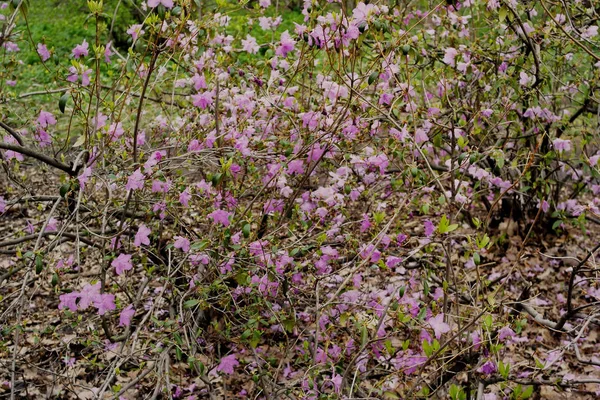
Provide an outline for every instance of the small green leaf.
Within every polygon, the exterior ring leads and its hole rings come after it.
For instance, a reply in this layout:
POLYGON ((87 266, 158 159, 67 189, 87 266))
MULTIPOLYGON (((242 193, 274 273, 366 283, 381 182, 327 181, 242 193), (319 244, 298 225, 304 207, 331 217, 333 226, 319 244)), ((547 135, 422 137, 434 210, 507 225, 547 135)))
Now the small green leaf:
POLYGON ((64 115, 67 102, 70 96, 68 92, 66 92, 60 97, 59 102, 59 109, 64 115))
POLYGON ((41 254, 37 254, 35 257, 35 266, 36 274, 40 274, 42 272, 44 264, 43 261, 43 255, 41 254))
POLYGON ((199 304, 200 302, 199 300, 195 299, 190 299, 192 300, 187 300, 184 304, 184 308, 186 308, 188 309, 193 307, 199 304))
POLYGON ((243 225, 242 232, 244 237, 247 238, 250 236, 251 230, 251 225, 248 223, 247 223, 243 225))
POLYGON ((368 79, 368 83, 369 85, 373 84, 376 80, 378 78, 379 74, 377 71, 375 71, 369 75, 368 79))
POLYGON ((71 187, 70 183, 67 183, 61 186, 59 191, 60 195, 62 198, 66 198, 66 196, 69 191, 71 187))

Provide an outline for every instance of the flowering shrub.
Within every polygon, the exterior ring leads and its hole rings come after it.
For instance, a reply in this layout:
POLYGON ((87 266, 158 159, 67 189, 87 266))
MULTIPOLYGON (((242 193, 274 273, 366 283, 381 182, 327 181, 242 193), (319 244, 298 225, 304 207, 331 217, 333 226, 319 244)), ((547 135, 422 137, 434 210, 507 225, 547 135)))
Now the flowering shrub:
POLYGON ((27 1, 2 3, 0 44, 3 54, 0 90, 2 185, 0 201, 2 326, 0 333, 3 389, 14 395, 101 398, 413 398, 440 395, 455 399, 507 397, 521 399, 550 390, 599 392, 597 339, 588 333, 597 328, 600 292, 593 260, 597 248, 586 236, 598 212, 597 89, 600 66, 597 14, 592 2, 427 1, 361 3, 309 0, 302 4, 302 21, 289 22, 285 4, 217 1, 217 9, 201 8, 191 0, 150 0, 135 3, 143 20, 128 27, 129 42, 124 49, 111 43, 111 17, 101 0, 86 2, 95 33, 56 58, 60 43, 28 34, 27 1), (12 89, 21 71, 20 48, 35 48, 39 63, 53 75, 54 83, 40 91, 18 93, 12 89), (56 379, 29 385, 28 377, 52 371, 56 379), (36 107, 22 107, 33 96, 42 96, 36 107), (571 244, 580 240, 585 253, 571 244))

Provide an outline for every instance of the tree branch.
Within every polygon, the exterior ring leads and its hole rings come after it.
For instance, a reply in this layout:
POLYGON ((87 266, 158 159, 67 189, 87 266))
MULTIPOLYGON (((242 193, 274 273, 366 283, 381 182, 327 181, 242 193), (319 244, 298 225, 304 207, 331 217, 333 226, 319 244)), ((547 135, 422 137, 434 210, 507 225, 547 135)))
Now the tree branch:
POLYGON ((46 164, 63 171, 67 173, 71 176, 77 176, 78 172, 78 168, 74 171, 70 166, 63 163, 55 159, 40 153, 36 151, 29 148, 18 145, 9 144, 0 142, 0 149, 9 150, 34 158, 46 164))

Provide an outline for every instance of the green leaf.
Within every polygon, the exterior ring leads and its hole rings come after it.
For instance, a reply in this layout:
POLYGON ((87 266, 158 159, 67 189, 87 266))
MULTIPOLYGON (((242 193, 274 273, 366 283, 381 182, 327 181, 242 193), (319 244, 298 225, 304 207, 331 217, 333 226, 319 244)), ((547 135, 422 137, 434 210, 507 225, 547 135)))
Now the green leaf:
POLYGON ((450 224, 450 222, 446 215, 443 215, 438 226, 438 232, 441 234, 452 232, 458 228, 458 224, 450 224))
POLYGON ((368 333, 367 329, 365 325, 361 325, 361 346, 363 346, 367 344, 368 340, 368 333))
POLYGON ((558 220, 553 223, 552 228, 554 230, 558 229, 558 228, 563 222, 562 220, 558 220))
POLYGON ((187 300, 184 304, 184 308, 186 308, 188 309, 193 307, 199 304, 200 302, 199 300, 195 299, 190 299, 192 300, 187 300))
POLYGON ((379 73, 376 71, 375 71, 369 75, 368 80, 368 84, 370 85, 374 83, 379 76, 379 73))
POLYGON ((426 356, 429 357, 433 354, 433 349, 432 347, 427 340, 423 340, 422 343, 422 348, 426 356))
POLYGON ((490 242, 490 238, 486 235, 488 234, 484 234, 484 235, 481 239, 477 238, 477 247, 480 249, 484 249, 490 242))
POLYGON ((526 399, 530 398, 533 393, 534 388, 531 384, 530 386, 527 386, 525 390, 522 393, 520 397, 522 399, 526 399))
POLYGON ((64 115, 67 102, 70 96, 68 92, 66 92, 60 97, 59 102, 59 109, 64 115))
POLYGON ((500 8, 499 13, 499 21, 502 22, 506 19, 508 11, 507 7, 504 6, 500 8))
POLYGON ((80 135, 76 141, 73 145, 73 147, 78 147, 82 146, 85 142, 85 135, 80 135))
POLYGON ((42 272, 44 264, 43 261, 43 255, 41 254, 37 254, 35 258, 35 266, 36 274, 40 274, 42 272))

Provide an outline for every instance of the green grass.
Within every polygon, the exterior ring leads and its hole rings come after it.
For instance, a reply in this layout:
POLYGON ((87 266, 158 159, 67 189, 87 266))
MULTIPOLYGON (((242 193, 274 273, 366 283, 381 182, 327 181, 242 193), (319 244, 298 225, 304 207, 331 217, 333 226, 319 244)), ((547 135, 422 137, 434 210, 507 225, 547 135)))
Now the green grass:
POLYGON ((54 67, 56 63, 67 59, 73 47, 82 42, 84 38, 93 43, 95 28, 93 22, 86 25, 87 6, 85 1, 69 0, 30 0, 26 19, 20 18, 18 28, 29 41, 20 41, 21 53, 20 57, 24 64, 16 71, 18 79, 15 89, 18 93, 29 90, 41 89, 44 85, 54 82, 54 67), (36 49, 37 43, 45 43, 54 56, 48 61, 48 69, 42 65, 36 49))

